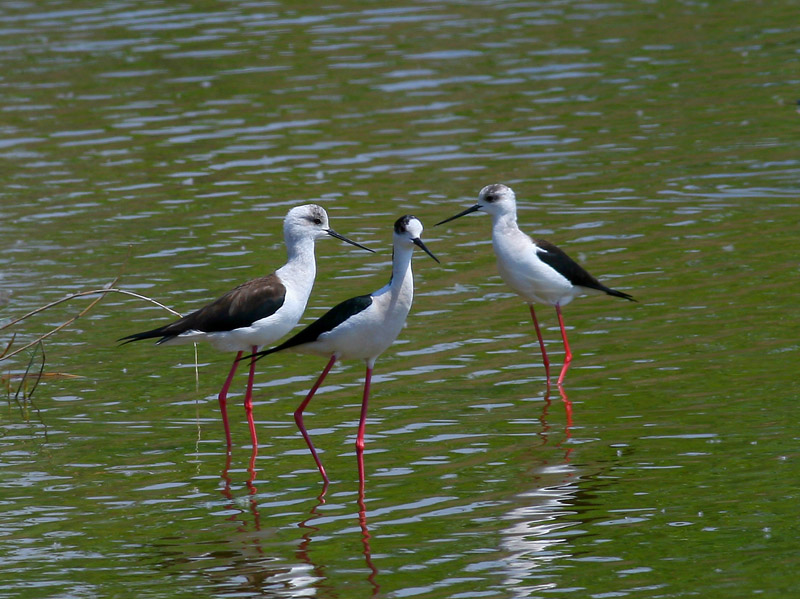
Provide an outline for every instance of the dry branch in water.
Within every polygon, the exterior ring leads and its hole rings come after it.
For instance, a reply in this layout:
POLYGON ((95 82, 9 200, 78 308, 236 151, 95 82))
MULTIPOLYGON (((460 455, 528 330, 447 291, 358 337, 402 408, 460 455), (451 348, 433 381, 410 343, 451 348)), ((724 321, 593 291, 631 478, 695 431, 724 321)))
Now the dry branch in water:
MULTIPOLYGON (((7 329, 33 316, 66 302, 76 299, 93 295, 100 295, 81 311, 58 326, 25 345, 12 351, 12 347, 16 338, 16 333, 12 334, 11 338, 0 355, 0 363, 38 344, 42 354, 42 362, 38 374, 30 374, 35 352, 31 357, 26 371, 20 375, 9 375, 0 377, 0 381, 6 386, 10 396, 12 379, 21 378, 20 385, 14 397, 19 397, 20 390, 26 387, 28 379, 35 379, 30 392, 24 392, 23 397, 29 398, 42 378, 72 378, 77 376, 63 373, 44 373, 45 356, 43 340, 67 327, 81 317, 87 314, 93 307, 109 293, 118 293, 146 301, 166 310, 177 317, 181 317, 180 313, 147 296, 131 291, 114 287, 120 277, 116 277, 109 285, 104 288, 74 293, 33 310, 0 326, 0 331, 7 329)), ((196 382, 199 386, 199 372, 197 348, 195 343, 195 372, 196 382)))
MULTIPOLYGON (((9 359, 34 346, 41 352, 41 362, 38 372, 31 373, 37 352, 33 350, 24 373, 0 375, 0 385, 6 388, 9 401, 12 395, 12 383, 16 378, 20 381, 13 398, 26 415, 28 402, 39 412, 32 400, 33 394, 42 378, 81 378, 76 375, 54 372, 44 372, 46 357, 43 341, 87 314, 93 307, 109 293, 117 293, 140 299, 153 304, 180 318, 180 313, 147 296, 131 291, 114 287, 120 278, 119 275, 104 288, 74 293, 33 310, 0 326, 1 332, 31 317, 68 301, 94 295, 100 296, 82 310, 58 326, 21 347, 11 351, 17 336, 17 332, 12 332, 10 339, 0 353, 0 362, 9 359), (34 383, 28 391, 28 383, 31 379, 34 383), (22 393, 22 402, 19 401, 22 393)), ((195 379, 196 386, 199 390, 199 365, 197 344, 194 345, 195 379)), ((45 424, 45 438, 48 432, 45 424)))
POLYGON ((147 301, 160 307, 179 317, 179 313, 155 300, 141 294, 126 290, 113 287, 119 279, 115 279, 108 287, 75 293, 38 308, 1 326, 0 331, 4 330, 28 318, 60 304, 75 299, 92 295, 101 295, 79 313, 57 327, 39 337, 35 340, 9 353, 10 349, 16 337, 15 333, 0 357, 0 361, 10 358, 33 346, 68 326, 87 313, 108 293, 119 293, 147 301))

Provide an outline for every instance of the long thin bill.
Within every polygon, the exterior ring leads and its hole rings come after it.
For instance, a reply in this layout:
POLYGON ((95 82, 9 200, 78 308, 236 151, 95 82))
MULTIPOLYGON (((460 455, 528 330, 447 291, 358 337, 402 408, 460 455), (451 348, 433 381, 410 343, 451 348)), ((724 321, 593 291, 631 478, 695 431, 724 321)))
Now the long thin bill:
POLYGON ((336 232, 332 229, 327 229, 327 233, 331 236, 355 246, 373 253, 377 253, 375 251, 367 247, 349 239, 342 235, 336 232))
POLYGON ((451 217, 437 223, 433 226, 437 226, 451 221, 471 213, 480 210, 480 206, 481 205, 477 204, 451 217))
POLYGON ((433 259, 438 263, 440 263, 439 259, 428 249, 424 243, 420 238, 417 238, 412 240, 413 243, 419 247, 424 251, 433 259))

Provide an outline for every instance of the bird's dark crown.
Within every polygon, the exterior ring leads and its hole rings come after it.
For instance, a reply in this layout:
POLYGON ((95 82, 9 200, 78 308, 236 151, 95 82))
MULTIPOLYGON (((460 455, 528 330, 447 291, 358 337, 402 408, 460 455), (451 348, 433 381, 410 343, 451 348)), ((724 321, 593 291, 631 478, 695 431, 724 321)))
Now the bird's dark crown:
POLYGON ((394 230, 396 234, 401 234, 407 231, 408 225, 411 220, 418 220, 415 216, 411 215, 404 215, 397 220, 394 225, 394 230))

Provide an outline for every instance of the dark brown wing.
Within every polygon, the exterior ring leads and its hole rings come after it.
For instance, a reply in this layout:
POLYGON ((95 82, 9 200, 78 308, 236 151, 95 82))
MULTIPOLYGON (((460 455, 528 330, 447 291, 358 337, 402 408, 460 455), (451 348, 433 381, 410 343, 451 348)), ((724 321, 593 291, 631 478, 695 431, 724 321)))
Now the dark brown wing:
POLYGON ((154 329, 124 337, 120 341, 130 342, 142 339, 161 337, 160 343, 192 329, 208 333, 228 331, 248 326, 275 313, 284 304, 286 289, 276 274, 272 274, 243 283, 208 305, 170 324, 154 329))

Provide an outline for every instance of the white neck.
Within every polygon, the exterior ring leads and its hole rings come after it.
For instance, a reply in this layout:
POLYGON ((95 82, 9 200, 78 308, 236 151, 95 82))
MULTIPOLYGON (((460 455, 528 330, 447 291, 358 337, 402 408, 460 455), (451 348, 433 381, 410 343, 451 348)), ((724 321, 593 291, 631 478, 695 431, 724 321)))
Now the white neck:
POLYGON ((520 230, 517 223, 516 212, 511 211, 492 215, 492 229, 493 233, 499 233, 506 232, 510 230, 520 230))
POLYGON ((278 275, 290 279, 302 288, 297 290, 303 295, 308 296, 312 289, 316 273, 315 252, 315 244, 313 239, 305 237, 300 239, 291 240, 287 239, 287 247, 288 259, 286 264, 276 271, 278 275))
POLYGON ((393 289, 393 293, 399 293, 402 288, 409 287, 411 293, 413 293, 413 282, 412 263, 413 247, 395 247, 393 250, 393 263, 391 285, 393 289))
POLYGON ((400 300, 408 304, 409 308, 413 299, 413 282, 412 263, 413 247, 409 247, 405 244, 402 246, 396 243, 393 249, 392 274, 391 279, 388 284, 374 294, 374 296, 383 295, 387 293, 391 295, 391 304, 400 300))

